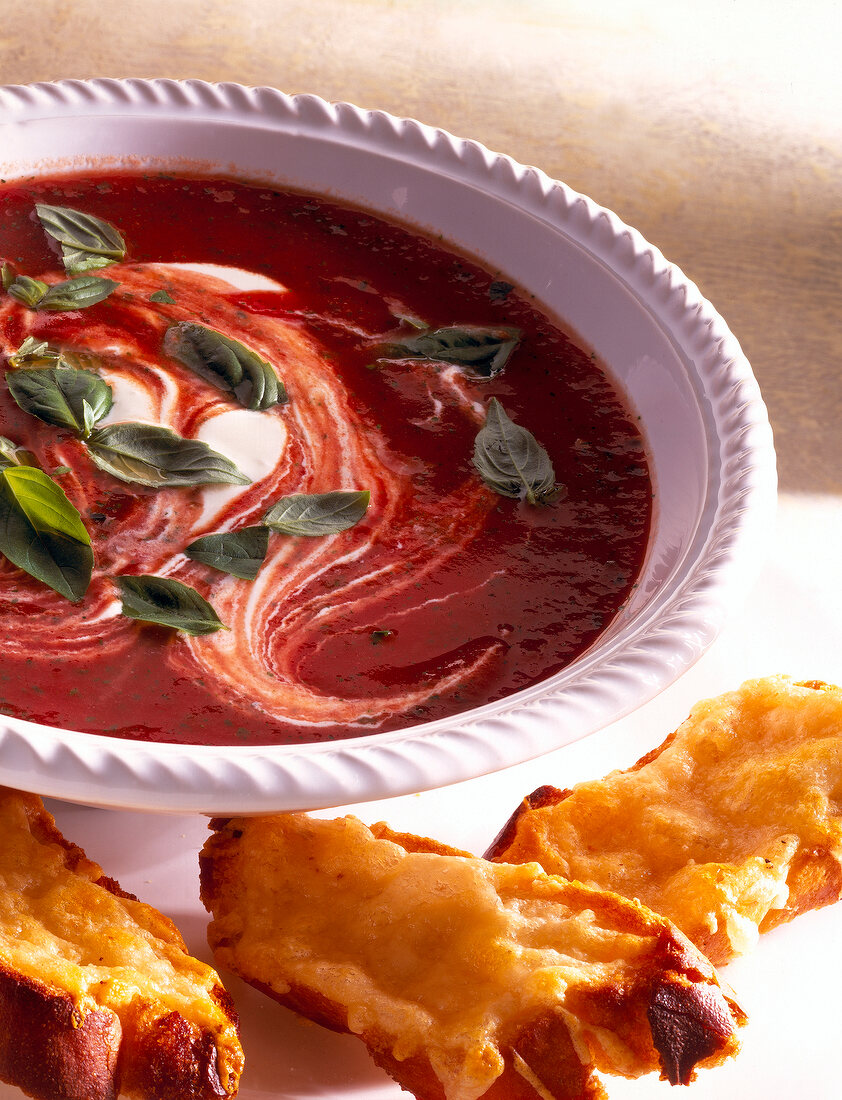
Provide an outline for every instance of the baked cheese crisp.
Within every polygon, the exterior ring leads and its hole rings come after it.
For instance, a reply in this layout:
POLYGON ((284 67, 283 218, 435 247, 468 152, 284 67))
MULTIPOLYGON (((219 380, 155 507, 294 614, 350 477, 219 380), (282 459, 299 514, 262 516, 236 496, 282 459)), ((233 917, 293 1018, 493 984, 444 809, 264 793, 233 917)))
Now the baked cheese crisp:
POLYGON ((0 788, 0 1031, 0 1078, 43 1100, 113 1100, 118 1094, 142 1100, 212 1100, 236 1095, 243 1060, 235 1013, 215 971, 188 954, 177 928, 157 910, 122 892, 83 851, 63 838, 37 796, 0 788))
POLYGON ((546 870, 637 899, 674 922, 717 965, 754 947, 760 933, 805 911, 836 901, 842 892, 842 821, 838 800, 842 785, 842 689, 818 682, 797 683, 781 676, 746 682, 739 690, 699 703, 676 732, 632 768, 565 790, 545 786, 526 799, 492 846, 488 857, 507 862, 538 861, 546 870))
POLYGON ((496 865, 419 838, 393 833, 383 825, 369 829, 352 816, 329 822, 294 814, 219 821, 201 856, 203 900, 214 916, 208 936, 218 962, 290 1007, 330 1027, 358 1034, 381 1066, 421 1100, 476 1100, 480 1097, 556 1100, 604 1096, 593 1069, 633 1077, 656 1069, 675 1083, 691 1080, 695 1064, 715 1065, 736 1050, 735 1027, 743 1015, 721 990, 711 965, 662 918, 623 898, 546 875, 539 867, 496 865))

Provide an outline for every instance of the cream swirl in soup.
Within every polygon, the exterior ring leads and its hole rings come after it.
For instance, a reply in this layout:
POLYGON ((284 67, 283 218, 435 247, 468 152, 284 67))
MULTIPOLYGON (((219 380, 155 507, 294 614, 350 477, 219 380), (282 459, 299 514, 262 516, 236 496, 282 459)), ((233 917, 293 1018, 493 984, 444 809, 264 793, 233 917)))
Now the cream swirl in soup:
POLYGON ((70 366, 91 370, 111 388, 114 406, 98 423, 163 425, 185 439, 202 441, 238 468, 243 483, 149 488, 97 468, 81 434, 41 421, 3 392, 0 434, 21 448, 63 489, 91 536, 94 572, 84 596, 74 603, 8 560, 0 557, 0 701, 7 714, 93 732, 187 742, 286 742, 368 734, 454 713, 515 692, 557 671, 591 644, 628 596, 645 551, 652 495, 642 442, 632 417, 597 362, 501 278, 397 226, 313 199, 225 181, 114 176, 0 187, 0 252, 14 269, 52 286, 67 275, 32 211, 36 202, 62 203, 120 225, 128 255, 91 274, 114 281, 114 291, 91 307, 54 311, 32 308, 7 291, 0 300, 0 339, 10 375, 21 368, 14 355, 28 337, 61 350, 70 366), (337 491, 369 493, 365 514, 348 529, 316 536, 270 531, 264 560, 252 580, 230 575, 185 554, 203 536, 261 526, 278 500, 337 491), (254 409, 174 355, 166 333, 183 323, 198 324, 246 346, 275 369, 287 400, 254 409), (495 492, 473 459, 475 441, 494 402, 546 449, 559 490, 534 503, 495 492), (162 577, 191 587, 210 604, 225 628, 197 636, 125 615, 115 577, 162 577), (486 376, 464 363, 417 356, 417 335, 461 326, 517 331, 517 344, 500 372, 486 376))

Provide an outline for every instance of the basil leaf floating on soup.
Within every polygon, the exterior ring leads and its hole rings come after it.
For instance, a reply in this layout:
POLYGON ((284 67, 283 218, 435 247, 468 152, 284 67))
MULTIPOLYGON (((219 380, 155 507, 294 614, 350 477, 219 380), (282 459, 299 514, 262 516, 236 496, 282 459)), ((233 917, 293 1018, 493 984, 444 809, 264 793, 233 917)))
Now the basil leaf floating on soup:
POLYGON ((93 215, 67 207, 38 203, 35 208, 40 222, 46 233, 61 245, 64 266, 67 273, 73 275, 86 271, 100 269, 124 258, 126 254, 126 245, 121 233, 111 224, 93 215))
POLYGON ((176 300, 164 289, 161 289, 150 294, 149 299, 150 302, 165 304, 176 304, 176 300))
POLYGON ((509 326, 491 327, 464 325, 430 330, 386 346, 385 357, 417 359, 441 362, 468 368, 483 377, 494 377, 502 371, 520 339, 520 330, 509 326))
POLYGON ((73 311, 88 308, 104 300, 120 285, 113 280, 89 276, 84 276, 52 285, 35 306, 36 309, 57 312, 73 311))
POLYGON ((228 458, 214 451, 202 441, 184 438, 168 428, 150 424, 127 422, 108 425, 93 430, 87 441, 88 453, 97 467, 123 481, 155 488, 196 486, 206 484, 249 484, 250 480, 228 458))
POLYGON ((115 290, 119 283, 113 280, 89 276, 84 276, 51 285, 26 275, 18 275, 7 289, 8 294, 32 310, 56 312, 65 312, 88 308, 104 300, 115 290))
POLYGON ((123 615, 142 622, 173 628, 193 636, 207 635, 226 628, 211 605, 192 587, 174 579, 150 575, 132 576, 123 575, 114 578, 120 590, 123 615))
POLYGON ((295 494, 282 499, 275 503, 264 516, 264 522, 274 530, 288 535, 311 536, 321 536, 339 533, 356 525, 365 515, 370 499, 370 491, 334 491, 322 494, 295 494))
POLYGON ((89 536, 76 509, 59 486, 40 470, 27 465, 9 466, 0 472, 0 552, 12 563, 72 602, 76 602, 83 597, 90 583, 93 565, 93 555, 89 536))
POLYGON ((13 442, 5 437, 0 436, 0 469, 16 466, 38 466, 31 452, 13 442))
POLYGON ((530 432, 512 421, 496 398, 492 398, 488 406, 485 424, 475 438, 473 463, 486 485, 499 494, 513 498, 524 498, 529 504, 546 503, 557 490, 553 466, 547 453, 530 432))
POLYGON ((207 380, 223 389, 233 392, 240 404, 252 410, 263 411, 288 400, 285 388, 271 364, 240 342, 204 325, 192 322, 182 322, 172 326, 167 330, 164 340, 165 352, 207 380))
POLYGON ((30 336, 23 341, 16 352, 9 355, 9 363, 13 368, 61 366, 62 352, 45 341, 40 341, 30 336))
POLYGON ((18 275, 6 288, 9 295, 30 309, 37 309, 39 304, 43 299, 49 289, 49 284, 25 275, 18 275))
POLYGON ((89 371, 66 367, 14 371, 7 373, 6 378, 11 394, 20 408, 48 424, 70 430, 85 438, 89 436, 96 423, 109 413, 113 400, 111 387, 97 375, 89 371))
POLYGON ((184 552, 187 557, 215 569, 232 575, 240 579, 254 580, 266 556, 270 531, 267 526, 257 525, 229 532, 211 534, 200 538, 189 544, 184 552))

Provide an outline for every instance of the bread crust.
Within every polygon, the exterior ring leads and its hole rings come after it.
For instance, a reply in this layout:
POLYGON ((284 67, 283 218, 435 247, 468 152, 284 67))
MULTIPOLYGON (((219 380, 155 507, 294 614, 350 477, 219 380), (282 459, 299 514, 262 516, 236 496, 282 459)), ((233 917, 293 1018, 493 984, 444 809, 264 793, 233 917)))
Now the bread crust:
POLYGON ((488 859, 503 862, 537 861, 548 870, 633 896, 673 921, 718 966, 749 949, 757 935, 810 910, 833 903, 842 896, 842 816, 836 812, 835 790, 842 776, 842 689, 819 681, 794 682, 785 676, 746 682, 739 690, 698 704, 684 724, 629 768, 566 790, 545 784, 521 802, 485 854, 488 859), (664 822, 671 835, 673 851, 665 854, 653 839, 664 822))
POLYGON ((63 837, 38 796, 0 788, 4 841, 0 861, 0 1078, 38 1100, 112 1100, 120 1095, 142 1100, 218 1100, 235 1096, 243 1061, 233 1004, 212 971, 189 957, 179 932, 170 920, 125 891, 77 846, 63 837), (165 998, 155 1001, 155 977, 141 973, 127 978, 132 959, 130 949, 119 969, 118 981, 137 981, 137 993, 118 1002, 101 990, 109 982, 107 966, 93 966, 97 973, 86 990, 84 957, 91 944, 81 939, 77 949, 67 941, 66 965, 61 956, 63 937, 76 921, 82 935, 97 931, 104 943, 118 937, 131 948, 132 929, 136 926, 141 960, 149 949, 183 955, 194 967, 204 969, 206 985, 195 994, 216 1026, 166 1009, 165 998), (110 911, 110 904, 97 890, 119 901, 116 926, 90 924, 92 899, 101 903, 93 917, 110 911), (37 904, 38 897, 59 897, 63 908, 59 933, 55 918, 37 904), (14 921, 23 922, 32 958, 16 950, 14 921), (43 942, 51 970, 47 978, 38 974, 38 952, 43 942), (34 900, 30 904, 25 893, 31 888, 34 900), (132 922, 142 918, 142 930, 132 922))
MULTIPOLYGON (((447 1061, 473 1057, 471 1044, 461 1051, 437 1045, 436 1007, 452 1000, 453 989, 436 983, 436 967, 456 965, 460 951, 483 958, 482 976, 495 971, 494 941, 469 936, 463 945, 458 909, 440 908, 459 881, 478 926, 486 920, 486 911, 474 908, 473 881, 492 882, 499 898, 489 912, 510 906, 537 931, 525 933, 523 955, 552 932, 556 912, 595 931, 602 963, 617 949, 616 980, 599 977, 578 946, 560 942, 557 949, 571 951, 563 993, 524 1002, 496 1017, 494 983, 484 978, 464 996, 468 1016, 479 1013, 494 1036, 499 1069, 484 1082, 483 1100, 598 1100, 605 1095, 594 1069, 634 1076, 654 1069, 674 1083, 689 1081, 697 1064, 716 1065, 737 1050, 735 1028, 745 1020, 740 1008, 721 990, 712 967, 673 926, 632 901, 543 874, 538 867, 498 869, 434 840, 397 833, 381 822, 370 830, 351 817, 328 823, 293 814, 273 818, 216 820, 200 857, 202 899, 214 917, 207 934, 217 962, 282 1004, 333 1030, 358 1034, 377 1063, 420 1100, 452 1100, 462 1095, 467 1066, 447 1061), (346 920, 382 922, 395 933, 392 945, 375 937, 356 948, 346 920), (408 971, 407 984, 395 983, 394 972, 403 973, 417 941, 424 945, 425 986, 441 992, 415 994, 417 971, 408 971), (410 1012, 427 1020, 424 1043, 395 1023, 410 1012), (370 1004, 347 989, 361 974, 370 1004), (335 940, 321 938, 333 919, 340 928, 335 940), (382 991, 389 990, 386 1008, 375 1014, 369 1005, 383 1003, 382 991), (405 890, 412 893, 405 909, 394 906, 405 890), (451 954, 450 937, 460 946, 451 954), (388 952, 398 957, 393 969, 388 952)), ((522 983, 550 981, 554 965, 542 955, 522 983)), ((468 965, 464 972, 447 973, 453 988, 471 982, 468 965)), ((454 1034, 463 1027, 461 1014, 447 1023, 454 1034)), ((509 935, 495 924, 494 937, 509 935)), ((475 1077, 469 1095, 479 1096, 475 1077)))
POLYGON ((46 1100, 113 1100, 117 1096, 118 1062, 121 1034, 119 1020, 109 1010, 88 1012, 82 1016, 69 996, 51 989, 0 964, 0 1079, 21 1088, 28 1095, 46 1100))

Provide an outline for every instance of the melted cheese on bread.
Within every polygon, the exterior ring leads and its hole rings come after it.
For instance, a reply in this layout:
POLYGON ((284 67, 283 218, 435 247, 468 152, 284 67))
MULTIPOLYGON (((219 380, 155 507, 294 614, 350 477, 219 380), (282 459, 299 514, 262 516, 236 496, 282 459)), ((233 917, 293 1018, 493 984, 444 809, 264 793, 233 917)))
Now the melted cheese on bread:
MULTIPOLYGON (((82 851, 62 838, 38 797, 0 788, 0 967, 6 975, 13 975, 15 987, 38 991, 46 1004, 59 1000, 68 1006, 73 1027, 81 1028, 88 1017, 109 1020, 110 1046, 119 1046, 119 1076, 111 1085, 131 1095, 160 1099, 159 1084, 151 1085, 160 1071, 171 1078, 180 1098, 235 1095, 243 1062, 234 1012, 214 970, 189 955, 175 925, 155 909, 123 893, 82 851), (173 1065, 180 1051, 191 1064, 173 1065), (160 1059, 160 1066, 148 1065, 149 1054, 160 1059)), ((14 1056, 5 1076, 27 1088, 26 1082, 15 1080, 14 1056)), ((75 1082, 81 1094, 86 1092, 84 1083, 75 1082)))
POLYGON ((443 1095, 448 1100, 479 1100, 506 1074, 516 1073, 534 1089, 516 1095, 550 1097, 601 1095, 585 1089, 592 1066, 631 1077, 663 1066, 672 1056, 656 1046, 658 1026, 646 1014, 667 987, 696 1004, 687 1017, 703 1015, 709 1045, 673 1076, 686 1080, 696 1061, 718 1062, 735 1049, 734 1017, 709 964, 661 918, 624 899, 546 875, 537 865, 499 866, 376 826, 373 832, 352 816, 330 822, 293 814, 222 821, 202 853, 202 897, 214 916, 208 935, 218 963, 320 1022, 361 1035, 378 1061, 417 1095, 443 1095), (565 1042, 577 1082, 574 1093, 552 1084, 565 1042), (545 1021, 553 1022, 546 1049, 537 1051, 529 1039, 545 1021))
POLYGON ((632 897, 669 918, 718 965, 754 946, 759 933, 808 909, 837 900, 842 892, 842 689, 815 682, 797 684, 784 676, 746 682, 739 690, 699 703, 678 730, 634 767, 567 790, 541 788, 523 803, 492 847, 488 856, 506 862, 537 861, 547 870, 632 897))

